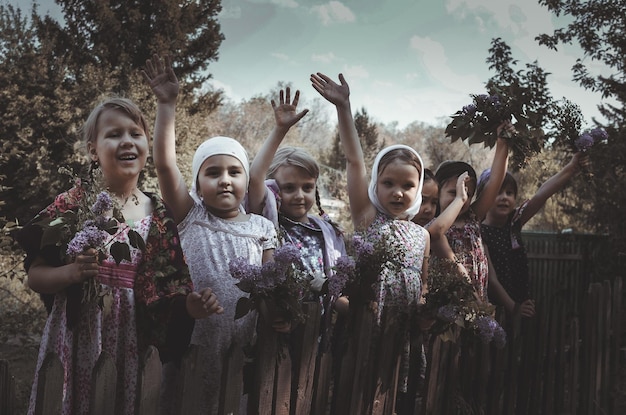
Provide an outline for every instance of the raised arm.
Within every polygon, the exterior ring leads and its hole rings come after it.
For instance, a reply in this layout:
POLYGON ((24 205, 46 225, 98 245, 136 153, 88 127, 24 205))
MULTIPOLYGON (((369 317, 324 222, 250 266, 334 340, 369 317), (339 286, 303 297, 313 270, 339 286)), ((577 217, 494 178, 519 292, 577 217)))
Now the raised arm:
POLYGON ((584 167, 588 166, 589 162, 589 157, 583 153, 577 151, 569 162, 564 168, 544 182, 533 197, 529 201, 522 213, 521 220, 522 225, 532 218, 545 204, 547 200, 557 192, 564 188, 571 179, 584 167))
POLYGON ((273 109, 276 124, 254 158, 250 168, 250 180, 248 192, 248 210, 252 213, 261 214, 262 206, 265 193, 265 178, 274 156, 280 144, 286 135, 290 128, 303 118, 308 112, 308 108, 296 114, 299 98, 299 91, 296 91, 293 101, 291 103, 290 90, 288 86, 285 91, 280 90, 280 105, 276 105, 275 101, 271 99, 271 104, 273 109))
POLYGON ((510 121, 507 121, 498 126, 498 135, 494 158, 492 162, 491 173, 489 178, 483 190, 476 200, 472 203, 472 208, 478 218, 479 222, 483 221, 489 210, 493 205, 498 194, 506 173, 509 149, 507 140, 500 137, 500 133, 505 130, 510 132, 514 132, 514 127, 510 121))
POLYGON ((352 115, 349 97, 350 93, 349 87, 343 75, 339 74, 340 85, 322 73, 311 74, 312 87, 337 108, 338 126, 340 139, 347 163, 347 173, 348 193, 352 218, 355 228, 367 227, 374 218, 376 211, 368 196, 368 178, 363 153, 352 115))
POLYGON ((171 59, 166 55, 163 61, 158 55, 154 55, 152 59, 146 60, 146 67, 143 74, 157 99, 157 108, 153 144, 153 156, 162 196, 165 202, 172 211, 175 220, 178 224, 183 220, 193 205, 193 200, 189 194, 187 186, 177 165, 175 141, 175 120, 176 104, 179 88, 179 84, 171 65, 171 59))
POLYGON ((454 259, 454 253, 449 245, 445 234, 455 221, 462 209, 468 198, 467 187, 466 183, 469 179, 468 172, 464 172, 458 177, 456 185, 456 194, 453 200, 440 215, 427 225, 427 229, 430 235, 431 243, 431 252, 436 256, 441 258, 454 259))

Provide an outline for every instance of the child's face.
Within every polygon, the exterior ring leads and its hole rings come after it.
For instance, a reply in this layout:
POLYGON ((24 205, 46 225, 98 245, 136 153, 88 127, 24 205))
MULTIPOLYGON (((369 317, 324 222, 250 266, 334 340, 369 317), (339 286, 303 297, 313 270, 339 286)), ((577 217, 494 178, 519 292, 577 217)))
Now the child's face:
POLYGON ((379 173, 377 181, 377 196, 382 206, 391 214, 397 217, 400 216, 412 205, 416 198, 420 179, 420 173, 415 166, 406 163, 399 160, 395 160, 391 162, 379 173))
POLYGON ((424 182, 422 192, 422 202, 418 214, 413 218, 413 222, 418 224, 424 226, 434 218, 439 200, 439 190, 437 182, 434 180, 429 180, 424 182))
POLYGON ((274 177, 280 190, 281 203, 280 212, 291 220, 299 222, 309 222, 307 214, 315 203, 316 183, 316 179, 308 174, 306 170, 300 167, 289 165, 278 167, 274 177))
MULTIPOLYGON (((439 199, 440 211, 443 212, 450 204, 455 199, 456 195, 456 183, 459 176, 455 176, 445 181, 443 185, 440 189, 439 195, 439 199)), ((459 214, 460 215, 467 212, 471 204, 471 200, 475 191, 475 183, 472 181, 468 181, 466 185, 467 189, 468 198, 462 208, 459 214)))
POLYGON ((516 197, 515 190, 512 186, 508 185, 503 185, 500 190, 497 196, 494 204, 490 209, 490 215, 497 217, 505 218, 515 209, 516 205, 516 197))
POLYGON ((216 155, 207 158, 203 163, 198 174, 198 187, 199 191, 202 196, 203 202, 209 211, 219 217, 226 219, 238 217, 239 211, 239 207, 246 193, 247 187, 247 180, 245 171, 241 163, 237 158, 227 155, 216 155))
POLYGON ((136 179, 145 166, 149 150, 149 145, 145 131, 123 112, 115 109, 105 109, 98 118, 96 129, 97 133, 94 141, 88 143, 88 150, 92 159, 97 161, 106 179, 111 182, 121 180, 136 179))

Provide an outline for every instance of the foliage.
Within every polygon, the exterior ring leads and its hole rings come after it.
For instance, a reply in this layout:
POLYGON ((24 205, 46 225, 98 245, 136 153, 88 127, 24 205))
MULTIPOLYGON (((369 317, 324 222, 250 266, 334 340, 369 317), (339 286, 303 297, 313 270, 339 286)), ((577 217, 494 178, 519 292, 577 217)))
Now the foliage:
POLYGON ((458 327, 464 332, 478 336, 486 344, 493 340, 495 345, 500 348, 506 344, 506 335, 503 329, 494 318, 495 310, 494 306, 479 299, 469 278, 456 261, 442 258, 437 258, 436 266, 430 268, 428 291, 425 295, 424 311, 435 317, 435 322, 429 331, 434 334, 441 334, 454 341, 456 333, 454 326, 458 327))
POLYGON ((488 61, 491 69, 495 69, 497 74, 488 81, 486 88, 489 94, 472 94, 473 102, 452 115, 452 120, 446 128, 446 134, 453 142, 459 139, 466 140, 469 144, 482 143, 487 147, 491 148, 495 145, 497 136, 496 129, 504 121, 512 120, 516 131, 509 139, 509 146, 512 152, 511 161, 514 167, 519 168, 524 167, 530 159, 541 151, 546 140, 545 132, 542 128, 551 114, 551 98, 547 92, 546 83, 547 74, 537 64, 527 65, 527 70, 515 72, 511 66, 517 63, 511 56, 510 48, 500 38, 492 40, 488 61))
POLYGON ((258 310, 264 306, 271 310, 273 315, 279 316, 292 323, 303 323, 305 315, 302 308, 302 301, 311 289, 310 281, 301 260, 300 251, 296 245, 287 243, 282 245, 274 251, 274 261, 268 261, 261 266, 249 263, 249 258, 239 257, 230 261, 229 268, 232 276, 239 281, 235 284, 244 292, 249 293, 249 297, 243 297, 238 300, 235 313, 235 319, 241 318, 254 309, 258 310))

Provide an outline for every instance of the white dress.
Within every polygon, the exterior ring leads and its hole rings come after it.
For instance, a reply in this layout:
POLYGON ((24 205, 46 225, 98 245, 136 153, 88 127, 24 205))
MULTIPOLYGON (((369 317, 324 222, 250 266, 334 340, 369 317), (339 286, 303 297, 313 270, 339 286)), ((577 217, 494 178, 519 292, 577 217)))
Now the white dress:
POLYGON ((238 257, 248 258, 250 264, 262 265, 263 250, 276 248, 276 232, 272 222, 258 215, 250 214, 248 220, 241 222, 222 219, 210 214, 203 205, 196 202, 186 217, 178 226, 182 248, 189 266, 195 290, 200 291, 205 288, 211 288, 224 310, 224 314, 216 315, 196 321, 191 343, 200 346, 198 360, 201 364, 200 371, 203 384, 198 413, 212 414, 217 412, 222 362, 231 343, 235 341, 242 346, 253 341, 255 333, 256 314, 251 313, 237 320, 234 319, 236 304, 239 298, 248 295, 235 285, 237 280, 229 274, 229 261, 238 257))

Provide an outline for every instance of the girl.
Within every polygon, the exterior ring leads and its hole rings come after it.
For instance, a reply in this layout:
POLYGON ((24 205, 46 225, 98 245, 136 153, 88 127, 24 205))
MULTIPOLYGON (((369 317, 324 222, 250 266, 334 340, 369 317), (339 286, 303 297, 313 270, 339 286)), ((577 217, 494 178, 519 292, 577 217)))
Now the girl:
POLYGON ((419 212, 415 216, 412 221, 424 227, 434 218, 437 212, 439 199, 439 188, 433 172, 429 169, 424 169, 424 179, 422 191, 422 200, 419 212))
MULTIPOLYGON (((517 207, 515 203, 518 191, 517 183, 511 174, 507 173, 495 201, 481 225, 481 230, 485 245, 489 248, 491 260, 498 279, 504 288, 503 292, 495 296, 495 302, 504 306, 510 313, 518 307, 523 317, 532 317, 535 313, 534 303, 530 298, 530 293, 528 269, 528 262, 521 235, 522 228, 544 205, 549 198, 564 187, 581 169, 589 165, 589 157, 578 151, 562 170, 547 180, 538 190, 534 196, 517 207)), ((481 174, 477 190, 480 194, 491 176, 491 172, 488 168, 481 174)))
MULTIPOLYGON (((466 182, 468 197, 462 205, 460 212, 451 225, 444 222, 444 217, 437 217, 427 226, 434 245, 439 244, 438 240, 445 235, 449 245, 456 257, 465 268, 481 300, 487 301, 488 269, 488 260, 482 242, 480 231, 480 223, 486 215, 488 210, 492 205, 505 173, 508 157, 508 144, 504 139, 498 138, 492 166, 493 175, 486 185, 483 192, 477 197, 475 201, 471 202, 476 186, 476 173, 470 165, 461 161, 446 161, 440 164, 435 174, 436 179, 439 185, 439 197, 440 211, 444 211, 457 198, 457 181, 460 175, 467 171, 469 178, 466 182)), ((503 129, 512 130, 512 124, 508 121, 501 124, 498 128, 498 136, 503 129)))
POLYGON ((164 201, 171 207, 180 232, 182 247, 188 262, 194 284, 200 287, 209 287, 215 292, 224 308, 223 314, 213 319, 203 321, 194 328, 191 343, 199 345, 198 361, 204 363, 199 367, 202 384, 202 393, 196 406, 200 413, 217 413, 220 390, 222 363, 232 343, 243 346, 250 342, 254 334, 256 315, 251 313, 235 321, 235 307, 239 298, 247 295, 235 285, 236 281, 229 273, 229 259, 240 257, 249 258, 250 263, 259 265, 271 258, 276 244, 276 232, 271 222, 261 216, 242 213, 241 204, 247 192, 249 178, 249 165, 246 151, 236 140, 226 137, 214 137, 201 144, 195 152, 192 162, 192 184, 189 192, 176 161, 174 116, 179 85, 168 56, 163 62, 157 55, 147 61, 144 75, 157 98, 157 111, 155 123, 154 160, 164 201))
POLYGON ((340 139, 346 158, 349 202, 355 231, 366 230, 380 236, 391 246, 402 246, 411 248, 396 252, 396 265, 385 263, 376 283, 374 303, 377 322, 382 321, 388 307, 398 310, 398 321, 405 321, 399 332, 403 334, 399 380, 399 391, 404 394, 407 390, 410 349, 409 342, 409 322, 416 317, 421 295, 422 283, 426 281, 428 264, 424 259, 429 251, 430 237, 425 229, 411 221, 420 208, 424 166, 419 154, 409 146, 395 145, 384 148, 376 156, 368 185, 367 173, 360 141, 353 121, 349 98, 350 90, 342 74, 339 75, 340 86, 327 76, 320 73, 311 76, 312 87, 336 107, 340 139))
MULTIPOLYGON (((82 129, 91 163, 91 178, 101 172, 105 188, 117 203, 123 217, 113 238, 115 242, 104 246, 104 259, 92 248, 77 253, 72 261, 64 262, 66 241, 42 246, 41 220, 57 218, 61 220, 69 214, 86 215, 80 202, 96 190, 83 184, 57 196, 53 204, 22 229, 17 238, 26 251, 25 266, 30 287, 53 301, 42 338, 28 414, 34 414, 37 394, 38 374, 47 353, 52 352, 58 356, 64 369, 62 413, 90 413, 91 374, 101 353, 106 351, 115 361, 118 383, 114 413, 134 415, 139 358, 149 344, 157 345, 163 362, 179 359, 187 346, 193 325, 193 318, 201 318, 221 311, 215 295, 208 289, 195 293, 170 214, 157 195, 141 192, 137 187, 139 176, 145 165, 149 150, 147 124, 138 107, 128 99, 113 98, 104 101, 91 112, 82 129), (97 302, 81 300, 84 283, 94 278, 106 306, 100 307, 97 302), (129 247, 128 259, 114 258, 110 248, 117 243, 129 247), (143 244, 128 240, 131 232, 145 240, 145 249, 137 248, 143 244)), ((103 216, 109 220, 113 215, 112 206, 103 207, 103 216)))
POLYGON ((277 148, 290 127, 300 120, 309 110, 295 114, 300 92, 297 90, 292 104, 290 104, 290 89, 286 88, 286 92, 280 91, 280 107, 272 100, 276 122, 276 126, 264 143, 252 163, 250 171, 251 175, 249 190, 249 208, 251 212, 261 214, 274 222, 284 242, 292 243, 299 247, 303 262, 311 278, 313 291, 320 291, 325 281, 330 277, 337 258, 346 254, 343 234, 324 212, 321 206, 317 182, 320 172, 319 166, 313 157, 303 149, 292 147, 277 148), (319 212, 319 216, 315 216, 310 213, 315 204, 319 212))

